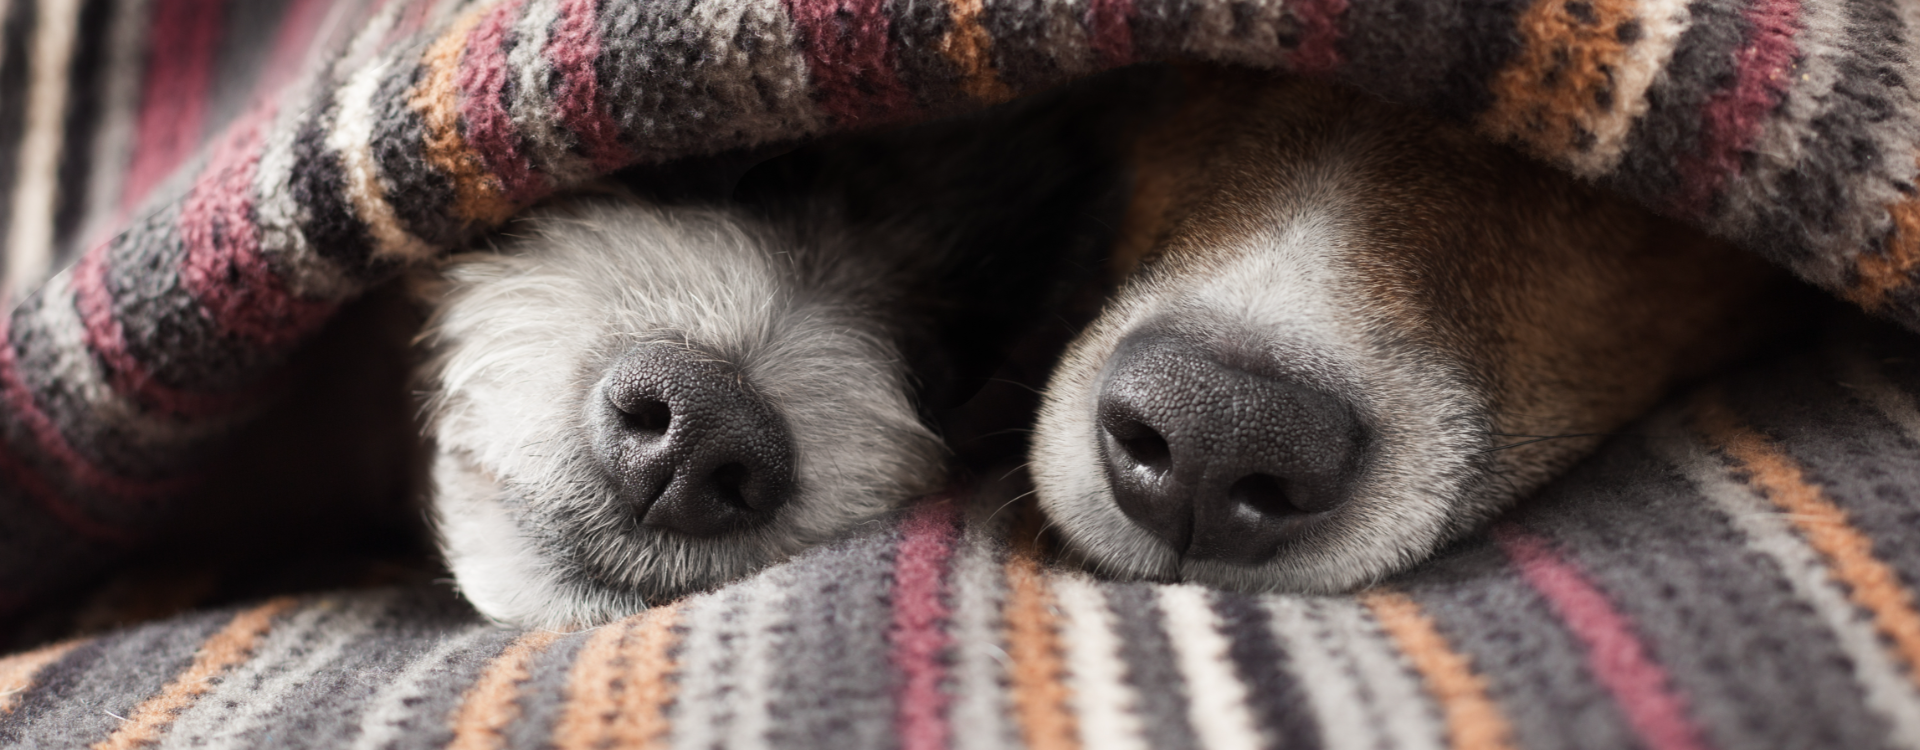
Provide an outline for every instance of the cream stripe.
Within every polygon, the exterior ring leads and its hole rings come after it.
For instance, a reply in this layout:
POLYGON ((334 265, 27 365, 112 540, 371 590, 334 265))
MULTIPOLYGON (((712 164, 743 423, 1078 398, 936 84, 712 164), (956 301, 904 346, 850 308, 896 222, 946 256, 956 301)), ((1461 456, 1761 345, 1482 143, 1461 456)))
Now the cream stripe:
POLYGON ((1594 146, 1586 152, 1567 151, 1567 161, 1574 172, 1594 179, 1610 172, 1624 153, 1628 136, 1634 123, 1645 114, 1649 106, 1647 94, 1653 82, 1664 72, 1680 38, 1691 24, 1688 0, 1639 0, 1638 15, 1642 38, 1628 47, 1612 74, 1614 108, 1594 113, 1594 117, 1584 123, 1595 138, 1594 146))
POLYGON ((793 566, 780 566, 739 586, 746 601, 740 617, 742 634, 735 642, 739 656, 734 669, 735 684, 732 698, 736 706, 733 719, 725 728, 724 746, 743 750, 768 747, 768 735, 776 720, 770 713, 772 683, 777 670, 793 663, 785 657, 783 626, 789 624, 792 593, 790 587, 796 577, 793 566))
POLYGON ((1183 51, 1209 60, 1271 69, 1283 58, 1279 41, 1294 23, 1288 12, 1293 3, 1270 0, 1249 2, 1207 2, 1194 4, 1187 27, 1187 35, 1182 41, 1183 51))
POLYGON ((1888 720, 1892 731, 1889 742, 1894 747, 1920 750, 1920 695, 1883 646, 1870 615, 1851 603, 1818 554, 1790 526, 1773 502, 1756 494, 1751 488, 1730 478, 1725 464, 1688 436, 1678 413, 1667 410, 1648 423, 1649 446, 1660 459, 1680 468, 1696 489, 1724 513, 1746 538, 1748 547, 1774 560, 1797 597, 1808 605, 1834 635, 1837 643, 1853 664, 1853 673, 1864 691, 1868 707, 1888 720))
MULTIPOLYGON (((1302 684, 1311 686, 1305 691, 1308 703, 1315 713, 1325 747, 1340 750, 1394 746, 1381 732, 1378 707, 1359 680, 1358 668, 1350 656, 1324 642, 1323 624, 1313 611, 1316 600, 1290 597, 1268 597, 1265 604, 1275 636, 1292 661, 1293 671, 1302 684)), ((1419 710, 1410 706, 1394 710, 1419 710)))
MULTIPOLYGON (((44 647, 28 652, 10 655, 0 659, 0 717, 13 712, 19 698, 32 688, 41 670, 58 661, 86 640, 72 640, 44 647)), ((0 18, 4 18, 5 5, 0 3, 0 18)))
POLYGON ((159 748, 238 748, 260 741, 259 737, 248 738, 246 734, 276 721, 289 693, 335 665, 348 647, 372 633, 375 620, 388 610, 396 594, 390 589, 350 603, 328 598, 298 613, 274 631, 257 647, 254 658, 228 674, 204 699, 178 717, 159 748))
POLYGON ((80 239, 84 250, 106 239, 108 232, 114 231, 121 212, 122 191, 133 148, 147 48, 150 0, 118 0, 115 5, 107 42, 99 105, 100 124, 89 147, 91 151, 88 179, 87 206, 80 239))
POLYGON ((63 148, 70 65, 76 39, 80 0, 38 0, 37 23, 30 47, 30 80, 24 133, 20 143, 13 195, 12 218, 7 244, 7 276, 10 290, 17 295, 29 291, 47 276, 52 262, 59 161, 63 148))
POLYGON ((191 707, 203 695, 215 687, 228 670, 250 659, 259 640, 272 630, 274 619, 299 605, 297 599, 282 597, 237 613, 225 627, 202 642, 190 666, 171 681, 157 694, 143 701, 113 733, 93 746, 94 750, 130 750, 150 745, 162 736, 179 713, 191 707))
POLYGON ((1316 600, 1309 611, 1321 620, 1320 637, 1330 651, 1348 657, 1360 678, 1361 691, 1370 697, 1380 732, 1391 740, 1390 747, 1402 750, 1438 750, 1445 747, 1445 728, 1440 708, 1426 691, 1416 671, 1365 608, 1348 598, 1316 600))
POLYGON ((1166 621, 1170 641, 1189 693, 1189 718, 1201 745, 1218 750, 1252 750, 1261 746, 1260 735, 1248 707, 1246 687, 1239 677, 1229 655, 1229 641, 1219 630, 1220 622, 1210 603, 1208 590, 1189 585, 1160 586, 1157 593, 1166 621))
POLYGON ((1084 573, 1054 577, 1056 601, 1064 614, 1062 640, 1065 648, 1069 682, 1083 747, 1117 750, 1148 750, 1140 719, 1137 695, 1126 679, 1126 665, 1120 653, 1121 644, 1116 632, 1116 619, 1098 585, 1084 573))
POLYGON ((996 558, 997 544, 983 528, 989 524, 977 521, 968 523, 963 543, 954 558, 950 583, 954 595, 951 628, 955 642, 955 661, 951 676, 955 698, 949 710, 954 750, 990 750, 1016 746, 1017 740, 1010 718, 1013 710, 1010 692, 1005 688, 1007 678, 1005 633, 1001 625, 1005 594, 1002 562, 996 558))
POLYGON ((733 702, 728 698, 734 688, 735 660, 731 645, 737 642, 743 632, 741 611, 744 607, 740 589, 724 589, 717 593, 700 597, 687 603, 684 616, 688 632, 679 658, 681 662, 680 699, 676 705, 670 740, 672 747, 705 750, 723 745, 727 725, 731 722, 733 702))
POLYGON ((391 64, 389 58, 357 71, 336 93, 334 129, 328 133, 327 146, 339 154, 346 180, 346 195, 360 220, 367 225, 374 240, 376 257, 407 259, 423 258, 430 252, 426 243, 405 230, 386 197, 386 189, 373 154, 371 142, 375 120, 373 109, 375 95, 391 64))
POLYGON ((1089 0, 1041 0, 1044 18, 1041 22, 1045 31, 1045 46, 1049 50, 1054 64, 1069 77, 1076 77, 1092 73, 1097 65, 1082 21, 1088 13, 1089 0))
POLYGON ((361 717, 359 735, 352 744, 352 750, 382 750, 393 745, 408 731, 416 728, 420 720, 414 705, 429 697, 435 690, 445 688, 434 684, 436 678, 480 643, 503 632, 491 624, 479 624, 447 635, 429 652, 419 657, 390 679, 367 704, 370 708, 361 717))

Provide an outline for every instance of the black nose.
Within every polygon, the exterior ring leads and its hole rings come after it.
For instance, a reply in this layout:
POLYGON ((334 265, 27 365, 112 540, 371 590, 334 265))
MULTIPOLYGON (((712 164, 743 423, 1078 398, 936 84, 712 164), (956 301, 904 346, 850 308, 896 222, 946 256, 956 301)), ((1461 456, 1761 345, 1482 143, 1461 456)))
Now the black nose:
POLYGON ((790 496, 793 483, 792 451, 787 430, 779 415, 762 399, 748 389, 734 369, 700 352, 669 345, 644 345, 621 357, 598 384, 589 400, 587 415, 597 456, 643 525, 695 536, 711 536, 744 529, 767 520, 790 496))
POLYGON ((1096 416, 1110 483, 1122 512, 1187 557, 1253 565, 1272 558, 1283 544, 1298 537, 1315 521, 1347 500, 1369 441, 1365 429, 1344 401, 1290 377, 1255 373, 1226 365, 1175 334, 1143 331, 1125 338, 1103 370, 1096 416))

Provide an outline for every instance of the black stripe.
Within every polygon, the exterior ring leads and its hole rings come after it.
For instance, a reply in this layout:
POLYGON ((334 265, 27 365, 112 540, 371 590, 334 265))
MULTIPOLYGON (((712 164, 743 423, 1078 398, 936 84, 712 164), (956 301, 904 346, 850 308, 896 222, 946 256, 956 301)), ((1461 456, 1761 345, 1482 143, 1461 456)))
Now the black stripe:
POLYGON ((37 20, 36 3, 23 0, 9 3, 6 17, 0 20, 0 272, 9 271, 4 266, 10 253, 6 246, 12 223, 12 203, 19 167, 19 151, 27 117, 27 100, 30 83, 30 47, 37 20))
POLYGON ((1229 641, 1229 655, 1248 690, 1248 705, 1261 724, 1268 746, 1288 748, 1316 748, 1324 745, 1317 722, 1310 714, 1307 692, 1291 673, 1291 658, 1274 637, 1269 614, 1255 599, 1242 595, 1217 592, 1212 596, 1212 604, 1222 623, 1222 631, 1229 641))
POLYGON ((1127 666, 1127 680, 1138 693, 1141 724, 1149 746, 1164 749, 1198 747, 1187 716, 1188 692, 1175 660, 1169 639, 1163 627, 1164 618, 1151 587, 1143 584, 1125 584, 1106 587, 1109 606, 1115 615, 1122 662, 1127 666))
POLYGON ((76 42, 69 72, 69 98, 63 126, 62 155, 58 169, 58 183, 54 219, 53 256, 50 270, 58 271, 76 260, 82 248, 75 247, 87 207, 89 180, 93 175, 93 141, 102 122, 103 97, 108 89, 105 77, 110 72, 106 62, 112 53, 107 48, 117 2, 113 0, 86 0, 79 15, 76 42))
POLYGON ((1429 2, 1425 0, 1385 0, 1351 3, 1340 26, 1347 33, 1338 41, 1338 50, 1344 63, 1337 72, 1340 77, 1388 100, 1424 106, 1447 117, 1465 121, 1492 106, 1493 97, 1487 85, 1521 48, 1522 38, 1515 27, 1518 17, 1532 4, 1527 0, 1488 0, 1467 4, 1429 2))
POLYGON ((1701 137, 1701 112, 1709 98, 1737 74, 1736 52, 1750 31, 1743 14, 1749 3, 1745 0, 1698 0, 1687 7, 1692 24, 1683 32, 1664 71, 1656 77, 1646 94, 1647 110, 1632 126, 1621 161, 1607 184, 1658 208, 1678 189, 1679 181, 1675 166, 1683 156, 1698 153, 1701 137))

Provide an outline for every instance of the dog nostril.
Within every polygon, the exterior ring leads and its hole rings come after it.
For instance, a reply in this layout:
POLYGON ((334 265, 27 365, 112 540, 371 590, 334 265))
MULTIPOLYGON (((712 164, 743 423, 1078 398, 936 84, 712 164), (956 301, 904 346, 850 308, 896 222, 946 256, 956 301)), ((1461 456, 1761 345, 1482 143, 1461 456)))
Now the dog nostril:
POLYGON ((618 360, 598 385, 586 415, 593 448, 618 499, 630 507, 643 526, 693 536, 716 536, 767 522, 792 494, 794 470, 791 442, 784 422, 769 404, 748 389, 739 374, 711 356, 664 344, 639 347, 618 360))
POLYGON ((1115 441, 1136 465, 1155 475, 1164 474, 1172 467, 1171 451, 1164 437, 1150 427, 1140 422, 1130 420, 1109 430, 1115 441))
POLYGON ((671 407, 665 402, 649 398, 641 398, 637 402, 629 404, 615 403, 615 407, 620 411, 623 425, 629 430, 658 433, 663 433, 669 428, 672 417, 671 407))
POLYGON ((716 496, 723 501, 739 507, 749 507, 742 489, 749 479, 750 471, 740 463, 729 463, 714 471, 711 479, 716 496))
POLYGON ((1282 517, 1301 514, 1305 512, 1290 501, 1285 481, 1269 474, 1255 473, 1241 478, 1228 487, 1227 494, 1228 503, 1248 508, 1260 514, 1275 517, 1282 517))
POLYGON ((1149 329, 1123 339, 1101 373, 1095 416, 1110 489, 1120 512, 1183 557, 1249 565, 1263 564, 1290 543, 1299 542, 1324 516, 1348 501, 1368 451, 1368 432, 1345 401, 1290 375, 1254 372, 1222 362, 1180 334, 1149 329))

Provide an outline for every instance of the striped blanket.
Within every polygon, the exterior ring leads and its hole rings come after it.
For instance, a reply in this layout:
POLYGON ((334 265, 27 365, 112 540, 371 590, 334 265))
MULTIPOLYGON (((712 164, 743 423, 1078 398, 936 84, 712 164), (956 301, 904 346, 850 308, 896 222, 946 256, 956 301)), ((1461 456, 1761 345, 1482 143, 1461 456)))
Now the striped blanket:
POLYGON ((482 622, 441 587, 376 589, 268 599, 60 643, 0 660, 0 746, 17 747, 689 748, 1257 748, 1920 748, 1920 619, 1911 582, 1920 579, 1920 364, 1904 331, 1847 328, 1827 341, 1698 390, 1633 427, 1511 519, 1412 573, 1351 597, 1245 596, 1180 585, 1104 582, 1042 564, 996 509, 1015 490, 994 485, 922 505, 893 521, 735 584, 586 632, 513 631, 482 622))
MULTIPOLYGON (((1883 317, 1920 328, 1920 3, 1898 0, 366 0, 0 0, 0 249, 8 297, 0 325, 0 618, 22 622, 211 511, 206 487, 275 403, 301 400, 303 352, 381 281, 486 232, 532 201, 622 167, 961 111, 1135 61, 1198 60, 1292 69, 1435 110, 1781 262, 1810 282, 1883 317)), ((1920 745, 1920 517, 1920 426, 1909 332, 1846 334, 1732 377, 1621 436, 1494 531, 1379 589, 1341 598, 1243 598, 1184 587, 1102 583, 1049 567, 988 511, 1018 493, 994 486, 954 497, 735 585, 589 633, 514 633, 490 627, 431 587, 341 593, 200 611, 0 660, 0 746, 430 745, 603 747, 609 743, 880 746, 1851 747, 1920 745)), ((285 501, 265 470, 251 505, 285 501)))

